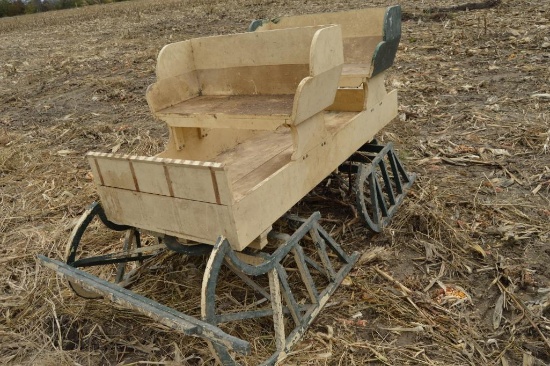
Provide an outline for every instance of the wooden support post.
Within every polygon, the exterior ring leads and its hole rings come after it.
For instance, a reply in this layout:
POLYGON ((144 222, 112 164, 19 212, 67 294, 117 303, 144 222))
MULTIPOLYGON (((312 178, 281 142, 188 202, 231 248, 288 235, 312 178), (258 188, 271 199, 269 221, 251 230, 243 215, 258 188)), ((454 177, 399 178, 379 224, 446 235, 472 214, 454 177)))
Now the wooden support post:
POLYGON ((280 286, 278 275, 276 268, 274 268, 268 272, 269 281, 271 298, 271 302, 273 310, 274 329, 275 337, 276 347, 279 352, 283 351, 286 341, 284 323, 284 318, 281 295, 280 286))

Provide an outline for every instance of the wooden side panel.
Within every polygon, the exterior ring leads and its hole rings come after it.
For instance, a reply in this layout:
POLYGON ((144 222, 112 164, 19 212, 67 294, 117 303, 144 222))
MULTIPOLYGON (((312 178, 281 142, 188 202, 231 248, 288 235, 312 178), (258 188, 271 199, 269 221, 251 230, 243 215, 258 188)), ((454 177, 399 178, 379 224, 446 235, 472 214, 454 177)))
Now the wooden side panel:
POLYGON ((220 204, 229 206, 233 204, 234 199, 233 197, 230 178, 227 170, 215 170, 211 170, 212 177, 214 184, 215 189, 218 189, 215 193, 217 198, 220 204))
POLYGON ((313 78, 304 79, 297 90, 294 102, 292 119, 294 124, 298 124, 302 122, 333 104, 343 64, 329 70, 313 78))
POLYGON ((383 39, 381 34, 377 36, 367 37, 351 37, 343 39, 344 56, 346 64, 365 64, 369 69, 377 46, 383 39))
MULTIPOLYGON (((136 179, 138 183, 140 191, 167 196, 174 196, 172 186, 170 179, 167 175, 163 164, 159 164, 135 161, 132 163, 136 179)), ((115 185, 108 185, 106 186, 119 187, 115 185)))
MULTIPOLYGON (((341 25, 342 29, 342 35, 344 39, 344 55, 346 63, 351 63, 362 62, 370 64, 374 49, 379 41, 375 43, 374 39, 381 40, 383 35, 383 25, 386 8, 369 8, 365 9, 355 10, 333 13, 324 13, 295 16, 282 17, 277 19, 277 22, 266 22, 255 30, 260 31, 317 25, 336 24, 341 25), (358 42, 352 39, 367 39, 372 37, 373 41, 366 41, 372 49, 369 56, 359 57, 360 61, 357 61, 355 50, 358 42)), ((361 46, 360 50, 366 49, 361 46)))
POLYGON ((401 18, 402 18, 400 6, 393 6, 388 8, 385 17, 383 34, 384 32, 383 42, 379 43, 377 46, 373 56, 373 71, 372 75, 376 75, 390 67, 393 63, 397 52, 401 36, 401 18))
MULTIPOLYGON (((373 138, 375 134, 397 115, 397 93, 393 91, 387 95, 373 110, 366 110, 359 113, 342 127, 329 136, 325 145, 319 145, 308 152, 308 158, 293 161, 282 168, 278 168, 278 160, 289 158, 283 154, 273 159, 274 170, 270 174, 269 165, 265 163, 265 169, 258 169, 252 174, 246 177, 250 182, 259 181, 251 190, 243 193, 235 204, 233 210, 240 243, 249 243, 258 236, 297 202, 341 163, 363 144, 373 138)), ((244 187, 247 182, 240 182, 244 187)), ((235 187, 240 192, 242 188, 235 187)))
POLYGON ((277 18, 275 22, 266 22, 255 30, 260 31, 318 25, 337 24, 342 25, 344 37, 369 36, 374 36, 381 35, 383 18, 386 11, 385 7, 369 8, 346 11, 342 12, 309 14, 294 16, 289 16, 277 18))
POLYGON ((326 109, 332 111, 353 111, 358 112, 364 110, 365 100, 365 94, 366 96, 365 88, 361 87, 357 88, 338 88, 335 99, 333 104, 326 109))
POLYGON ((294 160, 307 157, 307 154, 311 149, 324 142, 327 137, 324 116, 322 113, 316 115, 297 125, 291 127, 293 142, 293 149, 292 160, 294 160))
POLYGON ((146 95, 146 99, 153 114, 158 111, 199 95, 199 86, 197 76, 195 70, 187 73, 172 77, 158 80, 158 81, 147 88, 146 95))
POLYGON ((320 75, 330 70, 343 64, 344 60, 343 53, 341 26, 331 26, 317 31, 312 42, 310 54, 310 75, 315 76, 320 75))
POLYGON ((166 159, 151 157, 128 156, 111 154, 89 153, 88 157, 92 166, 95 166, 94 174, 100 176, 99 185, 132 191, 148 193, 160 196, 174 197, 203 202, 228 205, 233 201, 229 180, 225 169, 220 163, 166 159))
POLYGON ((189 40, 173 43, 164 46, 159 53, 157 59, 156 74, 158 80, 177 76, 189 73, 196 69, 194 59, 192 42, 189 40))
POLYGON ((199 87, 193 55, 192 45, 190 41, 185 41, 165 45, 158 54, 156 68, 157 82, 148 87, 146 93, 146 98, 150 108, 153 113, 162 109, 199 95, 199 87))
POLYGON ((213 172, 209 169, 204 169, 201 167, 190 167, 188 166, 183 169, 177 165, 167 165, 167 173, 172 184, 174 195, 176 197, 211 203, 221 203, 221 199, 219 196, 219 189, 217 186, 217 182, 212 178, 213 172))
POLYGON ((97 184, 97 178, 100 178, 100 184, 102 185, 118 187, 123 189, 132 190, 139 190, 136 186, 136 182, 135 177, 132 171, 132 168, 127 159, 123 157, 119 159, 106 158, 100 155, 93 155, 89 153, 87 156, 91 166, 92 166, 94 176, 97 184))
POLYGON ((366 85, 367 98, 365 102, 365 107, 372 110, 380 105, 386 96, 387 94, 385 86, 385 72, 382 72, 373 77, 369 79, 366 85))
POLYGON ((202 160, 211 161, 222 152, 230 149, 248 139, 258 135, 268 133, 264 131, 239 129, 215 129, 209 130, 207 136, 201 137, 198 128, 185 128, 175 127, 174 130, 178 131, 177 137, 171 132, 169 142, 165 151, 156 156, 160 158, 165 158, 189 160, 202 160), (185 147, 178 150, 177 142, 184 141, 185 147))
POLYGON ((109 187, 97 187, 102 204, 109 219, 116 223, 129 225, 152 231, 171 235, 182 238, 210 244, 214 244, 219 234, 230 238, 230 242, 237 242, 229 208, 227 206, 169 197, 140 192, 136 192, 109 187))

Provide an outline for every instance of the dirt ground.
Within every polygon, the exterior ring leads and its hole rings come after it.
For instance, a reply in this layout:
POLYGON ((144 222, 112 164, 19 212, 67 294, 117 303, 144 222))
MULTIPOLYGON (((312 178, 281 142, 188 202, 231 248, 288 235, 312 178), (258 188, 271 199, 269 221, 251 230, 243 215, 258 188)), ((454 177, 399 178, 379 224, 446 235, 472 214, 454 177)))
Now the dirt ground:
MULTIPOLYGON (((457 5, 459 1, 403 0, 403 33, 397 58, 387 78, 388 89, 399 89, 399 117, 377 136, 381 142, 393 141, 408 170, 418 174, 417 181, 388 229, 377 235, 369 235, 350 207, 351 199, 334 193, 324 185, 315 190, 294 209, 297 213, 319 208, 325 218, 326 227, 346 248, 360 250, 364 256, 284 364, 293 365, 550 365, 550 50, 550 1, 505 0, 491 9, 426 14, 428 8, 457 5)), ((132 312, 104 301, 77 298, 55 274, 37 264, 36 254, 62 259, 71 228, 86 206, 97 198, 84 154, 91 151, 153 155, 163 150, 168 135, 166 126, 154 120, 145 102, 145 88, 154 81, 156 53, 167 43, 195 37, 244 31, 252 19, 395 4, 391 1, 347 2, 296 0, 157 1, 142 0, 11 18, 0 18, 0 363, 13 365, 212 364, 213 360, 203 341, 181 335, 132 312)), ((200 301, 173 290, 193 277, 202 264, 167 255, 132 289, 176 308, 196 312, 200 301)), ((103 252, 110 237, 92 237, 90 252, 103 252)), ((254 366, 259 359, 252 357, 242 361, 254 366)))

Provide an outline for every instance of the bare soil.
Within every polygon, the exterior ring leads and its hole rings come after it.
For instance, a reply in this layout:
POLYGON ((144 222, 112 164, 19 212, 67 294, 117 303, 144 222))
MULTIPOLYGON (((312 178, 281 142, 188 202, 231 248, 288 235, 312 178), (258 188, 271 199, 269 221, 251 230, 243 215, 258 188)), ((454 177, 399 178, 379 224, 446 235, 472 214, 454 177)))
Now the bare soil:
MULTIPOLYGON (((428 8, 458 5, 458 1, 403 0, 404 22, 398 57, 387 79, 388 88, 399 89, 400 116, 379 134, 379 142, 394 142, 408 170, 419 174, 416 182, 390 227, 377 236, 368 233, 352 208, 353 201, 334 183, 325 182, 292 210, 301 214, 319 209, 325 218, 324 225, 346 248, 359 250, 365 255, 284 364, 339 365, 550 365, 550 38, 550 5, 549 1, 505 0, 490 9, 433 14, 425 12, 428 8)), ((84 155, 89 150, 149 155, 162 151, 167 140, 167 127, 153 119, 144 98, 146 86, 154 82, 155 57, 164 44, 195 37, 244 31, 252 19, 294 14, 352 9, 368 5, 361 1, 168 0, 164 1, 142 0, 0 19, 0 363, 13 365, 210 364, 214 362, 204 343, 166 328, 104 300, 86 300, 76 297, 56 275, 36 263, 37 253, 61 259, 72 226, 88 204, 97 199, 84 155)), ((200 300, 181 292, 187 282, 199 282, 202 263, 166 255, 131 289, 174 307, 196 314, 200 300)), ((117 238, 98 235, 90 239, 90 252, 102 253, 120 244, 117 238)), ((367 4, 387 6, 396 2, 375 0, 367 4)), ((243 361, 252 366, 260 361, 253 356, 243 361)))

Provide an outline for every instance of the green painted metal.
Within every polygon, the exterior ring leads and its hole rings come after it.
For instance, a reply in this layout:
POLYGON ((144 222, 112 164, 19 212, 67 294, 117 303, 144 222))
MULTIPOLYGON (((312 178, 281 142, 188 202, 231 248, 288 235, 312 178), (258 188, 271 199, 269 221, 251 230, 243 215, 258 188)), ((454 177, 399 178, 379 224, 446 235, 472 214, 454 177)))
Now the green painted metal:
POLYGON ((383 32, 383 41, 378 44, 374 53, 372 61, 373 67, 373 71, 371 77, 376 75, 392 66, 396 55, 401 36, 401 7, 397 5, 388 8, 385 14, 383 32))
POLYGON ((217 327, 188 315, 177 311, 148 298, 142 296, 122 287, 99 278, 95 276, 61 262, 46 257, 38 254, 38 260, 45 266, 55 271, 62 276, 87 288, 87 289, 105 297, 116 303, 126 306, 155 320, 187 335, 201 337, 224 346, 230 348, 239 353, 246 354, 250 353, 250 346, 249 342, 227 334, 217 327))
MULTIPOLYGON (((223 322, 265 317, 273 315, 274 311, 268 307, 249 311, 239 311, 227 314, 218 314, 216 302, 216 288, 218 284, 218 278, 224 265, 236 273, 246 274, 247 284, 270 302, 272 298, 255 282, 254 277, 265 276, 271 271, 275 269, 281 290, 281 294, 285 304, 282 309, 283 313, 291 316, 286 325, 295 325, 285 338, 283 348, 276 351, 261 365, 274 365, 282 355, 287 354, 294 345, 303 335, 308 327, 326 304, 329 297, 333 294, 359 258, 359 253, 355 252, 348 256, 340 246, 319 224, 320 215, 317 211, 307 219, 298 218, 294 216, 286 217, 290 220, 300 223, 300 227, 290 236, 279 236, 287 239, 271 254, 257 255, 263 262, 257 265, 251 265, 240 260, 231 247, 227 239, 220 238, 215 245, 207 265, 208 271, 203 281, 205 285, 202 297, 213 301, 206 301, 204 312, 204 320, 216 326, 223 322), (302 282, 310 291, 310 299, 303 304, 298 302, 289 283, 286 269, 282 264, 290 254, 294 256, 296 263, 302 266, 300 277, 302 282), (308 233, 311 238, 313 246, 320 260, 316 261, 304 254, 304 238, 308 233), (314 278, 310 272, 310 268, 317 270, 324 279, 319 283, 319 278, 314 278)), ((211 342, 219 360, 225 365, 238 365, 231 354, 231 350, 217 343, 211 342)))
POLYGON ((357 166, 353 190, 355 194, 357 207, 367 226, 374 232, 381 232, 383 228, 387 226, 402 203, 409 189, 416 179, 416 174, 406 172, 402 164, 398 158, 393 148, 393 144, 381 145, 372 143, 363 145, 357 152, 349 158, 348 162, 357 166), (368 197, 365 191, 365 185, 368 185, 368 197), (389 170, 386 162, 389 162, 389 170))

